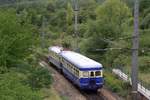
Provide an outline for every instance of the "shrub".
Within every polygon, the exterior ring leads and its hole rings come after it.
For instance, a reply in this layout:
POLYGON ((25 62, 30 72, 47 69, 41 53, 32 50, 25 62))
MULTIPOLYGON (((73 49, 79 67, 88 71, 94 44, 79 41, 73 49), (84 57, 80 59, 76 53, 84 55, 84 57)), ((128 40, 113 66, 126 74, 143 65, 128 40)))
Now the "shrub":
POLYGON ((106 86, 112 90, 113 92, 117 93, 122 96, 123 96, 127 95, 127 91, 129 86, 128 83, 124 82, 123 81, 116 78, 116 76, 111 73, 107 72, 105 72, 106 80, 105 78, 106 86))
POLYGON ((28 84, 34 89, 38 89, 42 88, 49 87, 49 86, 52 82, 52 78, 48 70, 42 67, 38 67, 40 66, 36 67, 32 67, 32 71, 31 72, 28 76, 28 84))
POLYGON ((19 73, 12 72, 11 72, 4 74, 0 74, 0 96, 1 100, 42 100, 42 97, 41 97, 39 92, 37 91, 32 91, 32 90, 29 86, 25 85, 22 83, 20 78, 18 74, 19 73))

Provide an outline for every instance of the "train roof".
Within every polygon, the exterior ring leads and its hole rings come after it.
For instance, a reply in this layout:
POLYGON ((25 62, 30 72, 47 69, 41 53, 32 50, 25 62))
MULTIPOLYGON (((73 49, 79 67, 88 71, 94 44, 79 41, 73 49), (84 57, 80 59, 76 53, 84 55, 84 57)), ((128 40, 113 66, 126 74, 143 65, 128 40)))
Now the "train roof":
POLYGON ((102 64, 99 63, 93 60, 78 53, 71 51, 63 51, 62 53, 61 51, 61 56, 65 58, 66 60, 70 62, 76 66, 80 69, 97 69, 102 68, 102 64))
POLYGON ((58 54, 59 53, 63 50, 63 48, 58 46, 51 46, 53 47, 49 47, 49 51, 52 51, 58 54))

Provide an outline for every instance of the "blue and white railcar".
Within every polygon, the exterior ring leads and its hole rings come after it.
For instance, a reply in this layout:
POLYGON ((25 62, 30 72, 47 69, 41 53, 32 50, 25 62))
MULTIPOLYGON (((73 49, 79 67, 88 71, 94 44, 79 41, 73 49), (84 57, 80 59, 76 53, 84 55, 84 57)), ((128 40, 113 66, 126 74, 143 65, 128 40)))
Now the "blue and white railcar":
POLYGON ((62 47, 56 46, 51 46, 53 47, 49 47, 49 54, 48 58, 49 62, 50 62, 54 65, 60 70, 62 69, 61 62, 60 61, 61 57, 60 54, 63 49, 62 47))
POLYGON ((72 51, 64 51, 59 54, 62 56, 61 63, 62 61, 62 68, 63 68, 62 70, 65 75, 75 84, 81 89, 86 90, 97 90, 97 89, 102 87, 103 85, 104 80, 103 77, 103 73, 102 68, 103 70, 102 64, 99 63, 80 54, 72 51))

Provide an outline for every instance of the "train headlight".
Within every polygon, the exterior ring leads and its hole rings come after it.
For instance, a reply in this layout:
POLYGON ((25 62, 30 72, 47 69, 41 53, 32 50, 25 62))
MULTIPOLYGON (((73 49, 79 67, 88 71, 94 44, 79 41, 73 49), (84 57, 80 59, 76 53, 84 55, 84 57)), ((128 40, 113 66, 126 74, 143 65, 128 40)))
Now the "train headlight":
POLYGON ((83 77, 89 77, 89 72, 83 72, 83 77))

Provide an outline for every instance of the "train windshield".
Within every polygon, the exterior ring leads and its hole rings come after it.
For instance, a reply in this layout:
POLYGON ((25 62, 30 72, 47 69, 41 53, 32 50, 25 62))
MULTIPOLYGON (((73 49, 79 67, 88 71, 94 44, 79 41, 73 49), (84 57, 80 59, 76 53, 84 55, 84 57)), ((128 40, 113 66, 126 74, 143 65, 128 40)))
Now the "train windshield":
POLYGON ((82 73, 82 77, 102 77, 102 71, 83 71, 82 73))
POLYGON ((84 73, 83 71, 83 77, 89 77, 89 73, 85 71, 84 73))
POLYGON ((95 74, 95 76, 101 76, 101 71, 96 71, 95 74))

